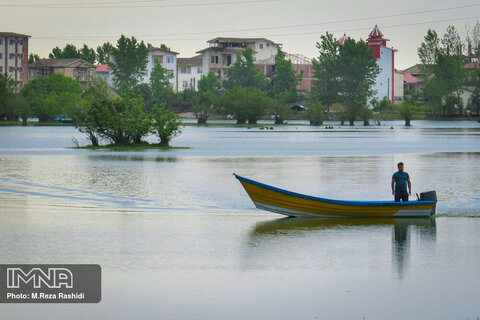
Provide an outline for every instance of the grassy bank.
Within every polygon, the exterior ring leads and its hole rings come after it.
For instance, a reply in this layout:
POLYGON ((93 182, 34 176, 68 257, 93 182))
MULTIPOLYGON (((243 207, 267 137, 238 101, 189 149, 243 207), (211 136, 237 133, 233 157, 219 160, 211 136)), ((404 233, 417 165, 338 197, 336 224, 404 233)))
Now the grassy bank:
POLYGON ((119 145, 113 145, 115 144, 97 146, 89 145, 85 146, 81 146, 67 147, 70 149, 77 149, 98 150, 102 150, 125 151, 136 151, 143 150, 158 149, 162 150, 185 149, 191 149, 188 147, 174 147, 157 144, 151 144, 144 142, 139 144, 119 145))

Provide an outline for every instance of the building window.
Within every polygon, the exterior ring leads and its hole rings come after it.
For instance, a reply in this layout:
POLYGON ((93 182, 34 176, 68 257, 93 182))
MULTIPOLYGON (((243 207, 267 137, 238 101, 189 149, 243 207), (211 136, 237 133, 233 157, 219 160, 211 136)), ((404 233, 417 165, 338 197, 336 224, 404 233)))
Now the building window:
POLYGON ((187 68, 184 67, 180 69, 180 73, 185 74, 187 73, 187 68))
POLYGON ((170 63, 168 64, 174 63, 174 57, 172 56, 166 56, 166 63, 170 63))
POLYGON ((0 53, 0 59, 3 59, 3 53, 0 53))
POLYGON ((12 60, 15 58, 15 54, 11 54, 13 53, 9 54, 9 59, 12 60))
POLYGON ((202 74, 203 72, 201 67, 197 67, 197 74, 202 74))
POLYGON ((216 64, 218 64, 219 58, 218 60, 218 56, 211 56, 211 63, 216 64))
POLYGON ((19 45, 23 45, 23 39, 22 39, 20 40, 19 41, 19 45))
POLYGON ((3 68, 4 67, 0 66, 0 73, 3 73, 3 68))
POLYGON ((19 87, 22 87, 23 85, 23 81, 19 81, 18 83, 19 87))
POLYGON ((0 45, 3 45, 3 39, 0 39, 0 45))
POLYGON ((15 67, 11 67, 11 65, 9 68, 9 72, 13 73, 15 69, 15 67))
POLYGON ((173 70, 167 70, 167 74, 170 75, 174 75, 174 74, 173 70))
POLYGON ((18 59, 21 60, 23 59, 23 54, 18 54, 18 59))
POLYGON ((18 67, 19 74, 20 73, 24 72, 23 71, 23 67, 18 67))
POLYGON ((182 83, 182 87, 185 88, 187 88, 189 86, 189 82, 187 81, 183 81, 182 83))
POLYGON ((10 39, 9 40, 9 45, 14 45, 15 41, 16 40, 10 39))
POLYGON ((30 78, 31 77, 37 77, 39 73, 37 69, 29 69, 30 78))
POLYGON ((263 49, 264 48, 264 44, 262 43, 260 43, 259 46, 260 49, 263 49))

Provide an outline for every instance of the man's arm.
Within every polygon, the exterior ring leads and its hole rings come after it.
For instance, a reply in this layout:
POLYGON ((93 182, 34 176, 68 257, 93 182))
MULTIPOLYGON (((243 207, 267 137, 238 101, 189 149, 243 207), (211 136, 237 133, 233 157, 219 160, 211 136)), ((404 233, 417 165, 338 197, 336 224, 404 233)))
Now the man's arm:
POLYGON ((411 194, 411 182, 409 178, 407 180, 409 192, 410 196, 411 194))
POLYGON ((392 194, 395 195, 394 187, 395 185, 395 180, 396 179, 392 178, 391 186, 392 190, 392 194))

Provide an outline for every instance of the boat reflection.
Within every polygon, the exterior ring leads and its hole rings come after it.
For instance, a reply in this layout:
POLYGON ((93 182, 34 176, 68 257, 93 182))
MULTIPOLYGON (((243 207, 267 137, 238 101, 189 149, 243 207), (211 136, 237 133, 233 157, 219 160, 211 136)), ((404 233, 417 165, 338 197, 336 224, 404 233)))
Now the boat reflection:
MULTIPOLYGON (((371 257, 373 261, 378 258, 386 242, 382 241, 391 229, 391 246, 392 268, 398 279, 403 279, 408 269, 410 263, 413 238, 414 245, 418 243, 424 248, 430 252, 434 251, 436 240, 436 223, 434 218, 369 218, 365 219, 357 218, 325 218, 321 219, 283 218, 270 221, 257 223, 248 236, 250 254, 255 255, 261 254, 273 258, 271 252, 275 251, 274 244, 280 244, 287 247, 294 241, 300 241, 300 245, 294 245, 303 249, 310 244, 311 250, 315 250, 315 255, 322 254, 320 250, 329 250, 328 244, 339 246, 345 245, 342 249, 342 254, 349 254, 349 246, 358 241, 363 241, 364 245, 371 248, 370 252, 377 257, 371 257), (318 248, 311 242, 323 243, 323 247, 318 248), (266 254, 262 247, 271 251, 266 254), (375 252, 378 245, 378 253, 375 252)), ((360 253, 351 252, 352 256, 360 253)), ((252 257, 257 260, 262 257, 252 257)))

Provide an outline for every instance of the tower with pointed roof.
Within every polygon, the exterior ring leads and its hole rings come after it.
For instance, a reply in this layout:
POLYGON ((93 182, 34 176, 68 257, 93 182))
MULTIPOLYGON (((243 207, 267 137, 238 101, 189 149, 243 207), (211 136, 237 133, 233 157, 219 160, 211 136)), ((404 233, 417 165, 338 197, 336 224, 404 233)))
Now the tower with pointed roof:
POLYGON ((373 89, 376 90, 376 98, 380 101, 386 96, 393 104, 395 99, 394 90, 394 79, 395 75, 394 60, 395 49, 387 47, 387 42, 389 39, 384 38, 383 34, 376 24, 370 33, 366 43, 371 47, 374 56, 380 69, 380 73, 377 75, 376 82, 373 89))

